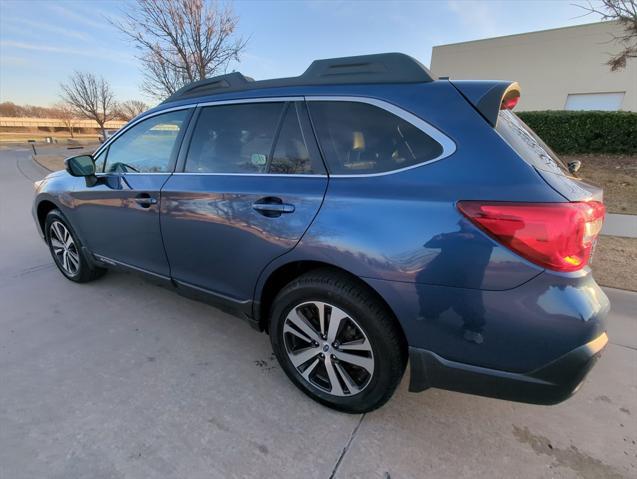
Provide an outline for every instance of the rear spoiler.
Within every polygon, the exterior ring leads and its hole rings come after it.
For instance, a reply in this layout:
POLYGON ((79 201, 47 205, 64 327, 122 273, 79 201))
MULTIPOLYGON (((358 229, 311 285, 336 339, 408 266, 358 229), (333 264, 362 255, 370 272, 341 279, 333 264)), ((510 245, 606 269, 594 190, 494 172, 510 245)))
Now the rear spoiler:
POLYGON ((450 82, 476 109, 494 128, 496 126, 499 113, 501 109, 512 109, 516 105, 520 95, 520 88, 518 83, 509 81, 473 80, 450 80, 450 82))

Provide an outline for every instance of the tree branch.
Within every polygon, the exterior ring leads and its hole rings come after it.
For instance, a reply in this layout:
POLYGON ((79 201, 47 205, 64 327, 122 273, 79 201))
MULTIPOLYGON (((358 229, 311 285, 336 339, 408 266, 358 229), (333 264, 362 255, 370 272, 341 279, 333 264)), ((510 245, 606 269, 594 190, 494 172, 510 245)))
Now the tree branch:
POLYGON ((144 78, 141 88, 144 92, 158 99, 162 99, 172 94, 187 83, 207 78, 226 70, 230 62, 239 60, 240 54, 248 42, 235 35, 238 19, 229 5, 222 6, 215 0, 136 0, 136 6, 122 13, 124 20, 108 20, 141 51, 140 57, 144 78))

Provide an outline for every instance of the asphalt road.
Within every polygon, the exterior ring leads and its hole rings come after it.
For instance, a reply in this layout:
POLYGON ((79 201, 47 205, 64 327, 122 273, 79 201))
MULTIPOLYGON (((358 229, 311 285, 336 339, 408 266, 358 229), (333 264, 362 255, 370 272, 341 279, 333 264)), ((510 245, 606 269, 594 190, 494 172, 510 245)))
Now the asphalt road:
POLYGON ((0 149, 0 478, 237 478, 242 477, 315 478, 444 478, 637 477, 637 294, 607 289, 613 305, 609 323, 610 345, 578 394, 566 402, 552 407, 525 405, 436 390, 415 394, 408 393, 406 379, 393 399, 380 410, 362 416, 339 414, 314 403, 292 386, 274 360, 267 337, 252 330, 242 322, 208 306, 181 297, 129 274, 111 272, 101 280, 83 286, 71 283, 58 274, 31 220, 32 181, 44 175, 30 160, 27 148, 20 151, 0 149))

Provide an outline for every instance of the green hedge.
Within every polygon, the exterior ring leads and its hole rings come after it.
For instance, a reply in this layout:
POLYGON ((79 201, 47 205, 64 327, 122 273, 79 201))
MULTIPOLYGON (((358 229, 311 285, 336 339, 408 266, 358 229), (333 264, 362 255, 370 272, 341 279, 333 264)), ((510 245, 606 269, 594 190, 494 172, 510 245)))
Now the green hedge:
POLYGON ((580 111, 530 111, 515 113, 528 125, 553 149, 558 153, 565 154, 593 153, 628 154, 637 154, 637 113, 629 112, 580 111))

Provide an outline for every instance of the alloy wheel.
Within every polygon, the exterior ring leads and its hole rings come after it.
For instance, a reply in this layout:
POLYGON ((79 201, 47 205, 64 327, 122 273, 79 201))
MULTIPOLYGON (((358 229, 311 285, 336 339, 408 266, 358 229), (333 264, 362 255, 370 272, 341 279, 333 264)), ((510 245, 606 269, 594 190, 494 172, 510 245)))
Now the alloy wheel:
POLYGON ((55 221, 50 224, 49 234, 52 251, 60 267, 70 276, 74 276, 78 273, 80 266, 80 256, 73 238, 68 229, 64 224, 59 221, 55 221))
POLYGON ((325 392, 335 396, 351 396, 362 392, 370 382, 374 371, 374 357, 369 339, 359 324, 350 315, 332 304, 316 301, 302 303, 292 308, 285 319, 283 330, 283 337, 288 358, 304 380, 325 392))

